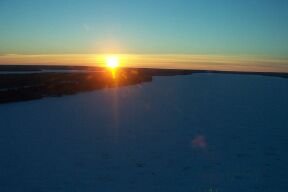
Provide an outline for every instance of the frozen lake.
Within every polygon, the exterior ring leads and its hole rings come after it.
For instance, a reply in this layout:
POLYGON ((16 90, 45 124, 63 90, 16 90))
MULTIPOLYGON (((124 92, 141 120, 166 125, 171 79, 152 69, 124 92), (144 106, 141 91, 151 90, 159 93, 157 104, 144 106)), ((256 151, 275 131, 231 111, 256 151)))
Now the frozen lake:
POLYGON ((288 148, 288 79, 283 78, 252 75, 208 74, 169 77, 157 77, 150 83, 120 88, 107 89, 58 98, 48 98, 40 100, 0 105, 0 192, 44 191, 108 192, 125 191, 142 192, 153 191, 174 192, 178 191, 185 192, 251 192, 283 192, 288 190, 288 148))

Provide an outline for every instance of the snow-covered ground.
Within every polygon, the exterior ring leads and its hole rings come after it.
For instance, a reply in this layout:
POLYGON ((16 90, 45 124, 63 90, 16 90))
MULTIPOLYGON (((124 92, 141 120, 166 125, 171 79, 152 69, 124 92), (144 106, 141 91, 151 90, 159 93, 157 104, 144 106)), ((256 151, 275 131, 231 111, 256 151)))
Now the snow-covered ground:
POLYGON ((195 74, 190 76, 156 77, 151 83, 115 89, 109 89, 58 98, 51 98, 35 101, 0 105, 0 192, 20 192, 24 191, 39 192, 53 191, 60 192, 114 192, 118 191, 145 192, 248 192, 252 191, 267 192, 283 192, 288 190, 288 138, 288 79, 274 77, 220 74, 195 74))

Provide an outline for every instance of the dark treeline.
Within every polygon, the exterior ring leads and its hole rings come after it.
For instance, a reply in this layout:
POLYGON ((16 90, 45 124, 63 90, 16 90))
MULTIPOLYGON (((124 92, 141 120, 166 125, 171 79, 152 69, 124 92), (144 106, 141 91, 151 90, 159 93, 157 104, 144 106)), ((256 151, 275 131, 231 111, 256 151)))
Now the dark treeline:
POLYGON ((188 75, 198 73, 214 73, 229 74, 252 75, 259 75, 272 76, 286 78, 288 77, 287 73, 244 72, 237 72, 197 70, 158 69, 144 68, 122 68, 117 70, 114 78, 111 71, 103 68, 95 67, 60 66, 16 66, 2 65, 0 68, 0 90, 0 103, 4 103, 20 101, 24 101, 44 98, 47 97, 57 97, 74 94, 81 92, 104 89, 107 88, 118 87, 139 84, 152 81, 154 76, 163 76, 188 75), (77 70, 72 72, 68 70, 77 70))

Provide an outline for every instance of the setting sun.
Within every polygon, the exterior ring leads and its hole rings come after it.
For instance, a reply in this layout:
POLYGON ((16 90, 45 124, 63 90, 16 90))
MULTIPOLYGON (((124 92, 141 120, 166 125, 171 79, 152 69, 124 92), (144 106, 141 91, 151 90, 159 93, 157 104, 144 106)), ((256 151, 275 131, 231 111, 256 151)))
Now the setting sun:
POLYGON ((119 57, 117 56, 110 56, 106 57, 106 63, 107 67, 114 69, 118 67, 119 67, 120 61, 119 57))

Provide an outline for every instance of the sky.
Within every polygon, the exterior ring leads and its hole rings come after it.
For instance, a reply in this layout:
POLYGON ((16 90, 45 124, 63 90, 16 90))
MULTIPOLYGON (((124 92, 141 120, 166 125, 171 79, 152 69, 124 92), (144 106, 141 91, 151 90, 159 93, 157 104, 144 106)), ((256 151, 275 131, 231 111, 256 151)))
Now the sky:
POLYGON ((278 58, 287 58, 288 52, 288 0, 282 0, 149 0, 28 0, 0 0, 0 55, 15 54, 37 55, 66 54, 87 54, 110 53, 135 54, 172 54, 215 55, 257 55, 278 58))

